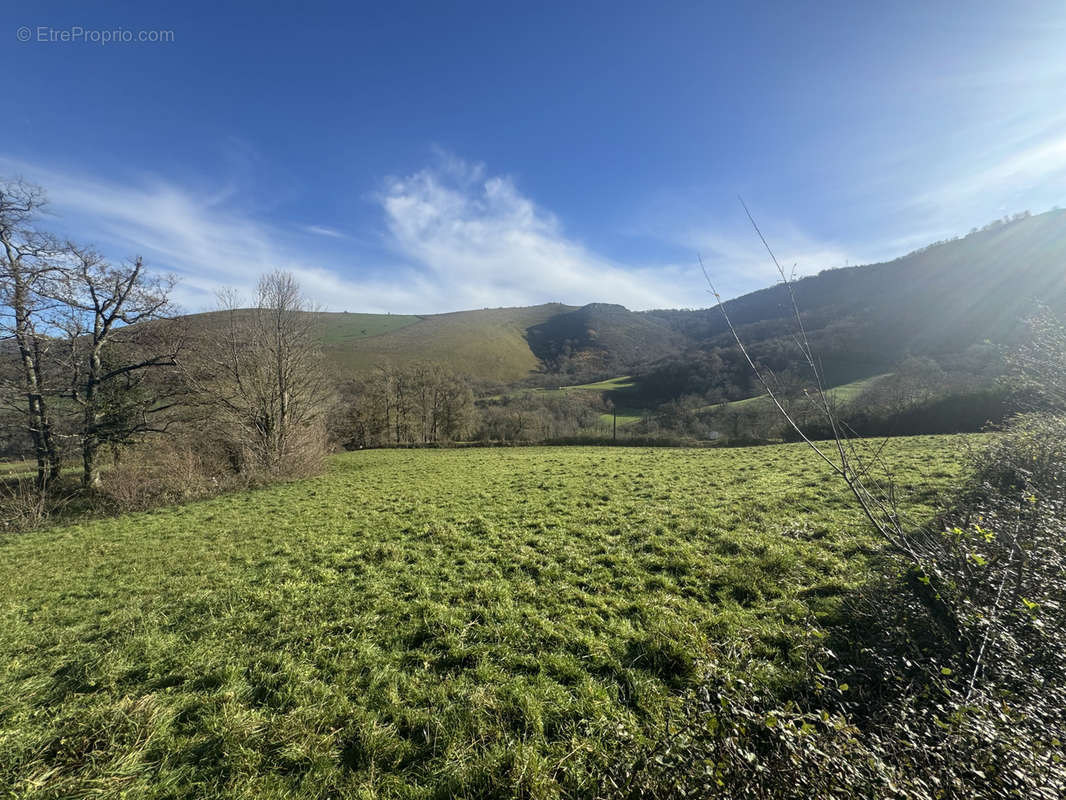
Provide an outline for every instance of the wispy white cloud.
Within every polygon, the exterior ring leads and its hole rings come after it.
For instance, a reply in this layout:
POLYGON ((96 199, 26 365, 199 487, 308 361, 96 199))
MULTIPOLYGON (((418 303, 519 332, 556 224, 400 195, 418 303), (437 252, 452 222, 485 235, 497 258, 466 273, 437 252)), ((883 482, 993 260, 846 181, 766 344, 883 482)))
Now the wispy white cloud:
POLYGON ((1037 195, 1045 188, 1050 188, 1061 197, 1066 171, 1066 121, 1036 140, 1025 142, 1005 153, 985 155, 978 160, 978 166, 943 186, 931 188, 927 196, 944 205, 963 203, 969 199, 985 197, 1010 198, 1020 193, 1030 196, 1037 195))
MULTIPOLYGON (((695 232, 686 239, 699 254, 724 297, 731 297, 777 282, 779 278, 776 268, 754 231, 750 229, 736 232, 714 231, 695 232)), ((860 264, 855 253, 839 243, 820 241, 804 233, 792 225, 774 225, 772 233, 768 232, 770 242, 778 261, 790 276, 800 277, 817 273, 825 269, 860 264)))
POLYGON ((596 301, 616 302, 638 309, 675 305, 689 293, 692 269, 666 265, 623 265, 596 253, 566 234, 559 220, 522 193, 510 177, 489 174, 484 166, 442 155, 437 165, 407 176, 388 178, 380 197, 392 247, 410 261, 419 265, 456 307, 494 306, 559 301, 580 304, 596 301))
POLYGON ((414 269, 393 269, 389 278, 354 274, 333 255, 294 245, 284 231, 239 209, 240 192, 231 187, 214 192, 195 192, 162 179, 123 182, 0 159, 1 174, 20 174, 46 188, 53 217, 48 224, 61 234, 95 245, 112 259, 143 255, 155 270, 174 273, 179 279, 176 298, 187 310, 213 308, 216 291, 231 286, 250 294, 259 275, 274 268, 293 271, 311 299, 331 310, 378 311, 420 308, 430 290, 414 269))
POLYGON ((308 233, 325 237, 339 239, 344 239, 349 237, 340 231, 330 227, 318 225, 305 225, 302 230, 308 233))
MULTIPOLYGON (((745 216, 739 202, 723 203, 719 212, 695 213, 700 204, 689 196, 673 197, 663 195, 634 218, 628 228, 632 235, 657 243, 688 258, 695 265, 698 254, 722 297, 731 298, 778 282, 780 277, 763 244, 745 216)), ((882 255, 882 248, 817 236, 792 221, 758 208, 757 203, 753 211, 778 261, 788 274, 800 277, 815 274, 823 270, 875 261, 882 255)), ((702 294, 697 300, 691 295, 706 287, 697 267, 694 280, 689 281, 690 298, 686 305, 708 305, 713 302, 702 294)))
POLYGON ((557 301, 579 304, 596 301, 619 302, 636 309, 691 304, 694 266, 648 265, 630 267, 602 257, 566 235, 559 220, 521 193, 511 178, 489 174, 484 167, 439 153, 433 166, 406 176, 388 178, 377 196, 388 264, 379 253, 338 253, 325 245, 317 250, 313 240, 351 239, 341 231, 322 225, 300 226, 304 239, 294 242, 292 232, 264 221, 240 207, 240 192, 230 184, 215 191, 198 192, 157 178, 126 182, 0 159, 0 173, 21 174, 47 188, 55 216, 54 227, 66 235, 95 244, 111 257, 145 256, 154 268, 179 276, 178 300, 190 311, 213 307, 215 292, 226 286, 250 291, 261 272, 279 268, 293 271, 311 298, 332 310, 416 312, 422 313, 557 301))
MULTIPOLYGON (((240 188, 228 185, 214 191, 195 191, 158 178, 120 181, 0 159, 0 174, 20 173, 47 188, 56 215, 54 228, 78 239, 94 243, 112 257, 145 256, 155 268, 179 275, 178 300, 191 311, 212 307, 216 290, 232 285, 249 293, 261 272, 279 268, 294 272, 311 298, 331 310, 425 313, 557 301, 578 304, 596 301, 617 302, 634 309, 711 305, 694 257, 699 251, 726 297, 774 283, 777 277, 756 237, 747 228, 673 230, 663 238, 682 257, 673 262, 624 263, 592 250, 568 234, 559 218, 524 194, 510 176, 491 174, 484 166, 439 153, 429 168, 384 180, 373 198, 379 212, 379 240, 372 246, 339 230, 324 225, 276 226, 242 207, 240 188)), ((789 223, 769 221, 768 233, 782 264, 803 274, 859 261, 856 253, 842 244, 817 240, 789 223)))
MULTIPOLYGON (((753 208, 755 215, 783 268, 806 276, 830 268, 892 260, 933 242, 960 235, 1004 215, 1026 210, 1041 212, 1053 206, 1066 204, 1066 114, 1061 114, 1046 127, 1028 128, 1015 122, 1001 124, 981 135, 985 143, 958 159, 921 170, 902 158, 897 172, 856 179, 860 187, 848 196, 852 205, 836 209, 835 216, 846 221, 844 238, 821 235, 780 213, 753 208)), ((674 246, 700 252, 724 297, 731 297, 766 286, 780 279, 770 259, 738 204, 716 215, 708 213, 709 222, 694 218, 691 209, 713 191, 703 186, 699 198, 660 196, 639 224, 642 234, 674 246)), ((803 206, 794 209, 797 219, 805 216, 803 206)), ((817 223, 820 211, 810 217, 817 223)))

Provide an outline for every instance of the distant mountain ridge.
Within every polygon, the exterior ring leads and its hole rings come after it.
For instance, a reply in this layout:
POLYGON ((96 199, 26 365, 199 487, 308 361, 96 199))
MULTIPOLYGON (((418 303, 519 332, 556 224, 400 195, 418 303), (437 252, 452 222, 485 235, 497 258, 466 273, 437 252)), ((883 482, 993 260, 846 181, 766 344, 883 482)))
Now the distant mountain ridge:
MULTIPOLYGON (((867 317, 872 326, 918 351, 955 351, 986 338, 996 340, 1008 338, 1039 302, 1057 308, 1066 307, 1066 211, 1057 210, 995 223, 959 239, 936 243, 889 262, 828 270, 793 283, 798 305, 805 315, 838 319, 858 315, 867 317)), ((778 284, 725 302, 733 323, 742 328, 793 316, 786 288, 778 284)), ((692 340, 711 340, 728 332, 723 317, 716 308, 694 311, 655 310, 647 313, 685 333, 692 340)))
MULTIPOLYGON (((960 239, 938 243, 885 263, 829 270, 794 282, 795 293, 815 348, 846 381, 881 372, 907 355, 960 353, 986 341, 1009 342, 1039 302, 1066 312, 1066 211, 1057 210, 995 223, 960 239)), ((553 303, 536 306, 474 310, 430 315, 322 314, 323 347, 338 377, 365 372, 378 363, 436 362, 482 381, 513 385, 533 378, 602 377, 625 374, 662 360, 682 360, 694 353, 732 346, 720 309, 631 311, 617 304, 594 303, 579 307, 553 303)), ((785 287, 776 285, 725 302, 726 309, 747 342, 758 351, 775 352, 792 334, 792 310, 785 287)), ((198 315, 209 325, 213 314, 198 315)))

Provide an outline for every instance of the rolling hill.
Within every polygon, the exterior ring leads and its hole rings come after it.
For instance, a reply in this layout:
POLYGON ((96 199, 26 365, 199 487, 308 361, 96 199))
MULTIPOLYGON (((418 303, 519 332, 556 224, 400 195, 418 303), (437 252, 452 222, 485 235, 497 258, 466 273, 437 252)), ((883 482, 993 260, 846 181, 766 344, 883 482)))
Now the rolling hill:
MULTIPOLYGON (((375 365, 386 362, 396 365, 404 365, 419 361, 438 362, 474 379, 503 383, 519 382, 544 366, 527 343, 526 331, 575 308, 559 304, 547 304, 538 306, 476 310, 430 315, 411 315, 340 313, 317 313, 324 351, 334 375, 342 378, 371 370, 375 365)), ((198 329, 222 324, 222 311, 194 315, 198 329)))
MULTIPOLYGON (((907 353, 952 353, 986 340, 1007 341, 1018 332, 1020 322, 1040 303, 1059 309, 1066 309, 1066 210, 1053 210, 1036 216, 1026 215, 993 223, 962 238, 936 243, 889 262, 828 270, 794 282, 795 296, 808 324, 808 332, 828 332, 844 323, 863 338, 853 343, 853 351, 863 346, 880 357, 894 358, 907 353)), ((780 284, 726 302, 726 309, 747 340, 756 341, 778 335, 791 324, 792 310, 786 289, 780 284)), ((716 309, 651 311, 649 315, 698 342, 722 342, 730 339, 723 317, 716 309)))
MULTIPOLYGON (((887 263, 828 270, 795 282, 795 292, 808 331, 832 384, 842 384, 890 371, 905 355, 951 356, 987 342, 1009 342, 1038 303, 1066 310, 1066 210, 999 221, 961 238, 934 244, 887 263)), ((580 307, 555 303, 528 307, 487 309, 428 315, 321 313, 323 346, 337 376, 355 375, 385 361, 401 365, 419 361, 438 362, 479 381, 519 385, 541 374, 541 382, 556 376, 555 384, 579 384, 620 375, 635 375, 665 362, 687 363, 705 353, 732 348, 732 340, 719 309, 632 311, 618 305, 595 303, 580 307)), ((758 354, 771 359, 785 350, 792 334, 791 308, 785 287, 777 285, 727 301, 725 306, 747 342, 758 354)), ((197 315, 198 324, 211 326, 214 314, 197 315)))

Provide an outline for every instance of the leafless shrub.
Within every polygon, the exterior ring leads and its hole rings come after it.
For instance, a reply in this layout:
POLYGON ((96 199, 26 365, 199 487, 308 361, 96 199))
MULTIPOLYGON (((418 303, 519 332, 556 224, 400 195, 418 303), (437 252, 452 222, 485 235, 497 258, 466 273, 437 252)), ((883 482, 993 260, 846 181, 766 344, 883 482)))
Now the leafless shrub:
POLYGON ((228 490, 242 488, 248 485, 247 477, 234 473, 215 449, 200 446, 195 439, 178 438, 156 442, 151 448, 138 448, 122 452, 120 458, 103 470, 98 492, 111 509, 126 512, 164 505, 181 503, 214 495, 228 490))
POLYGON ((39 527, 48 517, 48 496, 38 485, 22 480, 11 480, 0 484, 0 528, 5 531, 23 531, 39 527))
POLYGON ((1011 378, 1015 388, 1032 410, 1049 410, 1059 413, 1066 413, 1066 322, 1047 308, 1041 308, 1028 319, 1029 335, 1021 345, 1013 350, 1008 357, 1011 378))
POLYGON ((45 526, 64 514, 77 498, 77 492, 65 488, 58 484, 51 484, 42 489, 36 481, 26 477, 17 476, 0 480, 0 532, 23 532, 45 526))

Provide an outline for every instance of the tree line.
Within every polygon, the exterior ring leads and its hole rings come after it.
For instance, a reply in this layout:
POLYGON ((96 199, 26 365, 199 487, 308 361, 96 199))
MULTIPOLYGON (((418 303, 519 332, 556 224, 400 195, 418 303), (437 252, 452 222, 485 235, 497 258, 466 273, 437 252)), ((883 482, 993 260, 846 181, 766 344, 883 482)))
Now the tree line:
POLYGON ((476 415, 473 391, 469 382, 460 376, 438 365, 427 363, 399 366, 385 363, 377 366, 367 375, 344 382, 339 389, 339 399, 330 428, 336 442, 349 449, 369 447, 434 444, 459 440, 469 435, 474 429, 476 415))
POLYGON ((278 475, 311 467, 325 449, 325 412, 333 392, 319 355, 313 310, 291 274, 279 271, 262 276, 252 308, 243 308, 237 294, 224 292, 210 324, 196 324, 179 315, 172 298, 175 280, 151 273, 141 257, 117 264, 89 247, 53 235, 39 227, 47 205, 41 188, 18 179, 0 181, 0 401, 7 452, 28 448, 34 463, 34 488, 40 495, 62 480, 75 453, 79 458, 81 487, 92 490, 101 484, 101 452, 109 451, 116 456, 153 434, 166 434, 167 446, 183 448, 212 463, 208 472, 224 465, 230 473, 278 475))

